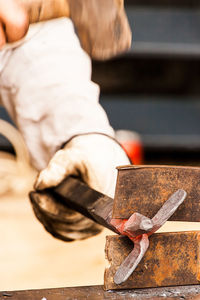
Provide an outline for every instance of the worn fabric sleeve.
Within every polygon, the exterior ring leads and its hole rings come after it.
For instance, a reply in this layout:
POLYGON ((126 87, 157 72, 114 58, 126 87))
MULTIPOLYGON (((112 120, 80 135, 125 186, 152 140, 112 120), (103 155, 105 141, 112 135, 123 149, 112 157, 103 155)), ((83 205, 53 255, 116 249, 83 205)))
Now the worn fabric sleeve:
POLYGON ((91 81, 91 62, 89 56, 81 49, 79 41, 74 31, 73 25, 70 19, 62 18, 38 24, 39 28, 35 25, 35 33, 31 38, 26 40, 19 46, 4 54, 6 61, 0 71, 0 97, 4 105, 21 132, 27 144, 32 160, 33 165, 39 170, 45 168, 49 160, 59 147, 74 135, 91 132, 102 133, 112 136, 115 134, 110 126, 106 114, 98 102, 99 96, 99 89, 98 85, 91 81))

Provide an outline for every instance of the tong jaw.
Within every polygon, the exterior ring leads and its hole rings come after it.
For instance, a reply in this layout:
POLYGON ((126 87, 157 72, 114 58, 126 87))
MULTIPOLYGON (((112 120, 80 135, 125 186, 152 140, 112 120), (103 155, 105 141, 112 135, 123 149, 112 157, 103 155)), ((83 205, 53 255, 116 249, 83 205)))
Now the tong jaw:
POLYGON ((149 246, 149 241, 148 237, 159 229, 173 214, 186 198, 187 194, 184 190, 180 189, 170 196, 170 197, 159 210, 153 218, 151 219, 137 212, 132 214, 129 219, 112 219, 110 222, 120 234, 128 236, 129 239, 133 241, 134 247, 132 251, 122 263, 118 269, 114 277, 114 282, 117 284, 121 284, 126 281, 136 268, 140 262, 147 250, 149 246))

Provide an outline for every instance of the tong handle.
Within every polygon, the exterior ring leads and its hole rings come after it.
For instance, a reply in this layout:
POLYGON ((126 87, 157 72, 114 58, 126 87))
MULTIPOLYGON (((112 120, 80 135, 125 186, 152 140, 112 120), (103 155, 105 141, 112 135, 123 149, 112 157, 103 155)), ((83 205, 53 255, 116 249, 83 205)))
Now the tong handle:
POLYGON ((59 197, 62 202, 70 208, 75 210, 103 226, 115 232, 117 232, 115 228, 110 224, 113 206, 113 199, 93 189, 78 179, 70 176, 63 180, 56 188, 52 189, 52 193, 55 197, 59 197))

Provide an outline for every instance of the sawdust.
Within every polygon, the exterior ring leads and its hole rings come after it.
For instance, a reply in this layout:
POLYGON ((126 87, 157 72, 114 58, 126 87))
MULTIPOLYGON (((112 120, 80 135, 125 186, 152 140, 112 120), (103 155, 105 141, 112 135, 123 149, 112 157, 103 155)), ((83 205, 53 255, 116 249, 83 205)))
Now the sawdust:
POLYGON ((105 264, 105 256, 104 252, 105 240, 105 236, 110 232, 106 230, 98 236, 84 241, 75 242, 71 243, 67 243, 57 240, 47 233, 42 226, 36 219, 30 206, 28 197, 22 197, 6 196, 1 198, 0 203, 0 234, 1 238, 0 257, 0 264, 1 268, 0 277, 0 290, 10 290, 27 289, 44 288, 61 287, 87 285, 103 284, 103 280, 105 264))

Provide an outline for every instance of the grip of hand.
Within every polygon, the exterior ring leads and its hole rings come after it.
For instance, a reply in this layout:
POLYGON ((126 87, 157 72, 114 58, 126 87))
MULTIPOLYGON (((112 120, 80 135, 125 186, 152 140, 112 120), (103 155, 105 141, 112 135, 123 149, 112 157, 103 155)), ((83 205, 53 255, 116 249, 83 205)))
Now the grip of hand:
POLYGON ((61 17, 69 17, 69 9, 68 0, 20 0, 26 9, 28 13, 30 21, 30 23, 36 23, 40 21, 43 21, 61 17))

